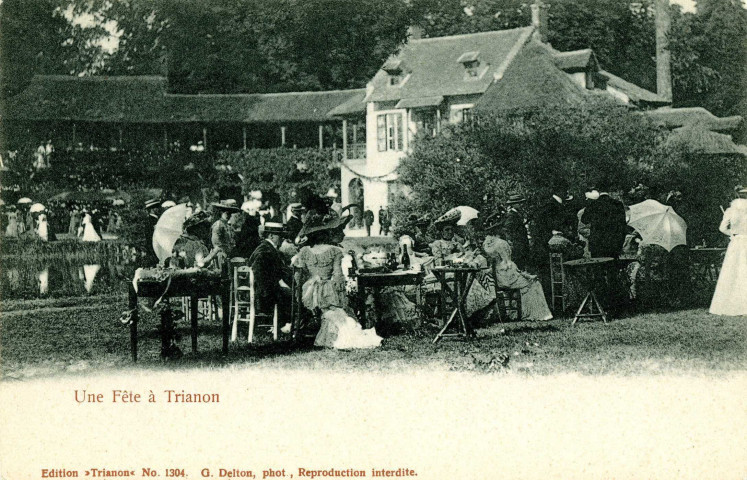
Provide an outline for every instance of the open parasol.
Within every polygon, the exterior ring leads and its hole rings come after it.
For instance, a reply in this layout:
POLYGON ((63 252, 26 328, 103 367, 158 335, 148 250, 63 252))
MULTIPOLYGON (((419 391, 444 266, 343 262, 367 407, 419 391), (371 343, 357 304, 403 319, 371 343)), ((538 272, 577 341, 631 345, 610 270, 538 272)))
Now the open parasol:
POLYGON ((630 207, 630 219, 628 224, 640 234, 644 243, 660 245, 670 252, 676 245, 686 245, 686 232, 687 226, 684 220, 676 214, 671 206, 664 205, 655 200, 650 199, 630 207))
POLYGON ((27 197, 22 197, 24 198, 19 199, 17 203, 20 204, 29 204, 34 202, 29 198, 27 197))
POLYGON ((456 219, 456 224, 460 226, 464 226, 471 220, 477 218, 479 212, 474 208, 467 206, 459 206, 451 209, 439 217, 436 221, 436 223, 448 222, 452 222, 456 219))
POLYGON ((163 213, 159 219, 155 227, 152 240, 152 245, 157 257, 162 261, 170 256, 173 250, 173 246, 182 233, 184 222, 191 210, 185 204, 181 204, 170 208, 163 213))
POLYGON ((43 204, 39 203, 34 203, 30 208, 29 210, 31 213, 42 212, 46 210, 46 208, 43 204))

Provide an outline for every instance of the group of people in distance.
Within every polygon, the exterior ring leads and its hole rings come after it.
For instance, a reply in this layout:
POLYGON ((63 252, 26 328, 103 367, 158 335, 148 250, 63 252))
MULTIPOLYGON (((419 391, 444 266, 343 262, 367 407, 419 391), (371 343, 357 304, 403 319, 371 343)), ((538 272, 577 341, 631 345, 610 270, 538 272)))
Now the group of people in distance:
MULTIPOLYGON (((255 304, 257 311, 271 316, 277 307, 280 325, 285 324, 284 331, 289 327, 293 281, 302 286, 302 303, 309 311, 316 312, 320 320, 320 327, 315 340, 317 346, 341 349, 377 347, 382 341, 374 329, 363 329, 348 305, 342 263, 345 254, 339 244, 344 239, 344 230, 352 215, 340 216, 324 197, 308 196, 303 203, 291 204, 285 223, 280 216, 262 218, 259 211, 261 198, 250 198, 239 207, 233 201, 225 200, 211 204, 212 217, 205 211, 192 212, 184 221, 182 234, 175 243, 172 255, 167 261, 173 261, 186 268, 200 267, 219 270, 227 276, 231 258, 241 257, 252 270, 255 281, 255 304)), ((146 204, 154 229, 159 217, 156 207, 159 203, 154 200, 146 204)))

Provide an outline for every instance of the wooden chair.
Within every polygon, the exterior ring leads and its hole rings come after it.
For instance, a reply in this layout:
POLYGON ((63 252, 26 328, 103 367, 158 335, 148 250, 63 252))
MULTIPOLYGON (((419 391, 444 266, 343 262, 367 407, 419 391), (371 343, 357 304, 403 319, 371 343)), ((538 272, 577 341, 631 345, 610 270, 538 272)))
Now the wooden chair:
POLYGON ((493 261, 491 264, 491 270, 493 277, 494 286, 496 298, 496 303, 499 314, 499 318, 502 322, 504 319, 511 320, 507 312, 516 311, 516 321, 521 321, 522 315, 522 308, 521 293, 520 289, 500 286, 497 277, 496 265, 493 261))
POLYGON ((565 312, 566 308, 567 296, 565 285, 566 285, 566 280, 563 254, 554 252, 550 254, 550 270, 551 290, 552 310, 557 316, 557 302, 560 302, 561 312, 565 312))
POLYGON ((238 322, 243 321, 249 322, 249 329, 247 339, 248 343, 252 344, 255 327, 272 326, 273 340, 277 341, 279 332, 278 325, 278 309, 277 304, 274 306, 272 315, 259 313, 256 309, 255 280, 253 270, 247 266, 240 266, 235 269, 234 278, 234 286, 233 323, 231 341, 233 342, 237 341, 238 331, 238 322), (264 320, 266 323, 256 323, 264 320), (271 324, 266 322, 271 320, 271 324))

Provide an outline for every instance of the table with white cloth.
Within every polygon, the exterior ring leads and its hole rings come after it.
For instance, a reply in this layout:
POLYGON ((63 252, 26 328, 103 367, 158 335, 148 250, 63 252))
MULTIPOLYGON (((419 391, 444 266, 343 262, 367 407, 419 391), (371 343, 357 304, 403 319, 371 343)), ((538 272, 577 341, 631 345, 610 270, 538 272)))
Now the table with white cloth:
MULTIPOLYGON (((137 361, 138 353, 138 325, 139 321, 138 306, 138 298, 147 298, 166 299, 176 297, 189 297, 190 301, 191 342, 192 352, 197 352, 198 314, 198 299, 208 296, 221 296, 223 312, 222 319, 222 352, 225 356, 228 352, 230 305, 230 279, 215 271, 197 268, 179 269, 147 268, 149 269, 140 269, 135 279, 129 286, 130 332, 131 354, 133 362, 137 361)), ((166 330, 164 317, 161 315, 161 332, 162 356, 167 349, 169 340, 166 330)))

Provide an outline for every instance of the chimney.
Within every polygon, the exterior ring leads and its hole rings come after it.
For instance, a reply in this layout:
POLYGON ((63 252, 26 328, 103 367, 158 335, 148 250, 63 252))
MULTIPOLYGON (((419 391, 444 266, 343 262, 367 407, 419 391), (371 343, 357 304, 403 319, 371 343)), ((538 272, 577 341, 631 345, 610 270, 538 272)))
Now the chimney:
POLYGON ((533 35, 535 39, 541 42, 547 42, 547 8, 541 0, 536 0, 531 4, 532 26, 534 27, 534 31, 533 35))
POLYGON ((657 94, 669 101, 672 101, 671 57, 669 46, 669 35, 671 22, 669 14, 669 0, 655 0, 656 49, 657 89, 657 94))
POLYGON ((423 35, 423 31, 422 27, 416 25, 412 25, 408 27, 408 40, 417 40, 421 39, 423 35))

